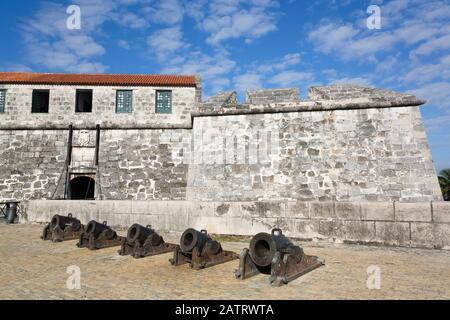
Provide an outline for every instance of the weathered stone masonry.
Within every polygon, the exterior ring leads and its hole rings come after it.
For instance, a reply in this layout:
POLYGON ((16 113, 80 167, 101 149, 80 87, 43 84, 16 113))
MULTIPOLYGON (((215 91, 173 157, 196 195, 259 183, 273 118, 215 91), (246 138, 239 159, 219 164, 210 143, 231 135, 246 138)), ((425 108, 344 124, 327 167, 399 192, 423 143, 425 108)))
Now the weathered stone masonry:
MULTIPOLYGON (((401 108, 346 110, 316 112, 302 112, 214 117, 206 117, 195 119, 194 131, 213 127, 219 132, 219 136, 233 135, 240 136, 251 136, 256 130, 276 132, 280 136, 279 147, 268 165, 244 165, 240 164, 210 165, 189 165, 189 199, 245 201, 279 199, 310 201, 387 201, 391 200, 406 201, 442 200, 437 183, 433 164, 429 153, 425 134, 421 121, 418 107, 401 108), (272 165, 276 161, 278 166, 272 165)), ((209 150, 214 148, 215 141, 208 145, 204 145, 203 149, 209 150)))
POLYGON ((248 99, 260 99, 259 104, 237 104, 234 93, 222 93, 201 105, 196 104, 197 91, 193 88, 174 88, 173 114, 167 115, 154 114, 154 88, 133 88, 133 114, 115 114, 115 89, 123 87, 94 87, 93 114, 75 114, 72 109, 76 86, 51 86, 50 112, 46 114, 33 114, 29 113, 31 90, 37 86, 2 86, 8 89, 6 112, 0 116, 0 159, 2 167, 0 175, 0 197, 21 199, 62 198, 64 190, 58 182, 63 172, 67 146, 68 122, 75 125, 75 141, 82 128, 88 129, 90 148, 75 150, 71 166, 74 172, 91 172, 96 174, 96 199, 248 201, 259 200, 342 201, 419 201, 442 200, 418 106, 423 103, 412 96, 368 88, 341 86, 310 88, 310 101, 299 101, 294 90, 248 92, 248 99), (259 151, 270 155, 267 163, 249 164, 248 157, 239 163, 195 163, 182 157, 178 152, 228 154, 249 146, 245 145, 259 130, 269 131, 279 136, 278 150, 263 150, 267 145, 257 140, 259 151), (96 123, 101 125, 99 168, 93 168, 92 162, 96 123), (195 137, 210 129, 217 131, 220 140, 197 142, 195 137), (226 136, 239 137, 241 146, 226 146, 226 136), (185 140, 192 141, 196 148, 182 149, 185 140), (266 97, 268 103, 262 104, 262 97, 266 97))
POLYGON ((188 227, 207 228, 210 232, 246 235, 280 226, 290 236, 298 238, 448 249, 450 245, 450 206, 443 203, 419 109, 424 102, 412 96, 379 89, 350 86, 312 87, 309 91, 309 100, 300 101, 297 89, 249 91, 245 103, 238 103, 235 92, 222 92, 201 103, 201 86, 199 82, 194 87, 149 86, 0 84, 0 89, 7 89, 5 113, 0 114, 0 199, 22 199, 26 221, 47 221, 51 214, 72 212, 86 222, 90 219, 108 220, 111 225, 126 227, 135 222, 153 225, 161 230, 180 231, 188 227), (70 181, 80 176, 95 178, 95 201, 49 201, 64 198, 66 177, 70 181), (31 91, 40 88, 51 89, 49 114, 31 114, 31 91), (93 88, 93 109, 91 113, 79 114, 74 112, 75 89, 93 88), (115 92, 119 89, 133 89, 133 114, 119 114, 115 113, 115 92), (172 114, 155 114, 155 93, 157 89, 173 90, 172 114), (72 157, 67 177, 65 166, 70 122, 74 125, 72 157), (95 165, 96 125, 100 125, 99 163, 95 165), (265 156, 264 161, 254 163, 249 160, 252 150, 265 156), (205 134, 212 131, 215 139, 204 139, 205 134), (195 161, 211 155, 214 161, 195 161), (269 140, 275 138, 277 145, 270 145, 269 140))
POLYGON ((0 130, 0 199, 51 199, 52 195, 55 190, 63 169, 66 156, 67 140, 67 132, 63 131, 49 130, 0 130))

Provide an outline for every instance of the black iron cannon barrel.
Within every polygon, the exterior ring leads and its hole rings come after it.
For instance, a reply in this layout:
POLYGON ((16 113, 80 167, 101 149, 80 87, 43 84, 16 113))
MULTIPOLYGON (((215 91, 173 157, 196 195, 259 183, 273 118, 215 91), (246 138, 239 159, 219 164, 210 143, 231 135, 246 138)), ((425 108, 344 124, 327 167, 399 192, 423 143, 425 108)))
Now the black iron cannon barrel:
POLYGON ((86 234, 93 235, 95 236, 93 237, 98 237, 104 230, 111 229, 107 226, 106 222, 100 223, 96 221, 93 220, 89 222, 86 227, 86 234))
POLYGON ((149 225, 145 227, 139 224, 133 224, 128 230, 127 237, 127 241, 131 242, 135 242, 144 243, 147 239, 147 238, 152 235, 156 233, 155 232, 149 225))
POLYGON ((81 226, 81 224, 79 220, 75 218, 74 219, 70 213, 68 216, 54 215, 51 220, 50 225, 51 223, 51 227, 55 228, 57 226, 64 230, 67 226, 71 226, 75 227, 77 226, 81 226))
POLYGON ((208 254, 213 255, 214 255, 219 253, 221 249, 221 245, 218 241, 214 240, 209 240, 211 241, 207 241, 206 245, 205 243, 205 247, 206 249, 208 254))
POLYGON ((163 239, 160 235, 155 232, 151 233, 147 239, 147 241, 149 241, 152 246, 158 246, 163 243, 163 239))
POLYGON ((270 265, 277 251, 287 251, 285 250, 299 251, 295 249, 302 250, 297 246, 296 246, 286 237, 282 233, 281 229, 273 229, 272 234, 264 233, 259 233, 253 237, 250 243, 249 253, 252 259, 256 265, 263 267, 270 265))
POLYGON ((204 230, 198 231, 192 228, 188 228, 182 235, 180 241, 180 246, 183 252, 190 252, 196 247, 200 252, 208 241, 212 240, 208 235, 206 231, 207 230, 204 230))

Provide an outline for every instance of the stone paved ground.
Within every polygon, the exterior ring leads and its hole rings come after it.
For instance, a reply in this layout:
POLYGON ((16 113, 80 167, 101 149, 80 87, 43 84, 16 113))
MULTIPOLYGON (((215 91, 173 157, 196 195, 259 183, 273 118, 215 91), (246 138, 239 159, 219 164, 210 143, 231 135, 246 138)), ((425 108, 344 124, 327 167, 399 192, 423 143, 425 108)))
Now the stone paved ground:
MULTIPOLYGON (((347 245, 317 244, 310 243, 302 244, 306 252, 325 258, 326 265, 280 288, 274 288, 269 285, 267 276, 260 275, 244 281, 235 280, 233 273, 238 264, 238 260, 200 271, 191 270, 186 266, 172 267, 167 260, 172 256, 167 254, 141 259, 119 256, 115 247, 92 252, 86 249, 80 249, 75 246, 76 240, 56 244, 39 239, 42 225, 0 225, 0 299, 450 299, 450 251, 387 248, 347 245), (82 271, 81 290, 70 290, 66 288, 67 273, 66 268, 71 265, 78 265, 82 271), (369 265, 378 265, 381 269, 381 290, 368 290, 366 286, 367 274, 366 270, 369 265)), ((223 242, 225 248, 239 252, 247 244, 244 242, 223 242)))

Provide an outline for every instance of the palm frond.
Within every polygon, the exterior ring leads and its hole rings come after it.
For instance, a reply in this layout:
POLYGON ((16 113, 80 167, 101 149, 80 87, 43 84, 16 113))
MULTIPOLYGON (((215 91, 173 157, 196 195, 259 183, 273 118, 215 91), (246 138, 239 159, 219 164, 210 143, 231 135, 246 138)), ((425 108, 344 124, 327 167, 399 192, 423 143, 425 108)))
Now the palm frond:
POLYGON ((441 171, 439 177, 438 175, 438 179, 442 193, 444 194, 442 195, 448 195, 450 192, 450 169, 446 169, 441 171))
POLYGON ((442 178, 447 180, 450 184, 450 169, 443 169, 445 170, 441 170, 439 174, 439 177, 443 177, 442 178))

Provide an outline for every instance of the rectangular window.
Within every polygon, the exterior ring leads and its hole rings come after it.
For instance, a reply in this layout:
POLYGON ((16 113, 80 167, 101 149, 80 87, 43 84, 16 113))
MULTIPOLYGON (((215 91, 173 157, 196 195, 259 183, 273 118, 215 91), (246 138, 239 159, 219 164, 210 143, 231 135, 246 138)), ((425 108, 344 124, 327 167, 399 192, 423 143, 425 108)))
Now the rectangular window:
POLYGON ((0 113, 4 113, 5 112, 6 96, 6 90, 0 90, 0 113))
POLYGON ((76 106, 75 111, 78 112, 82 113, 83 112, 88 112, 86 113, 92 112, 92 105, 93 91, 91 90, 77 90, 76 93, 76 106))
POLYGON ((32 113, 48 113, 49 111, 49 90, 33 90, 32 101, 32 113))
POLYGON ((131 113, 132 111, 132 91, 130 90, 118 90, 116 96, 116 113, 131 113))
POLYGON ((164 114, 172 113, 172 91, 168 90, 157 90, 156 93, 156 113, 166 113, 164 114))

